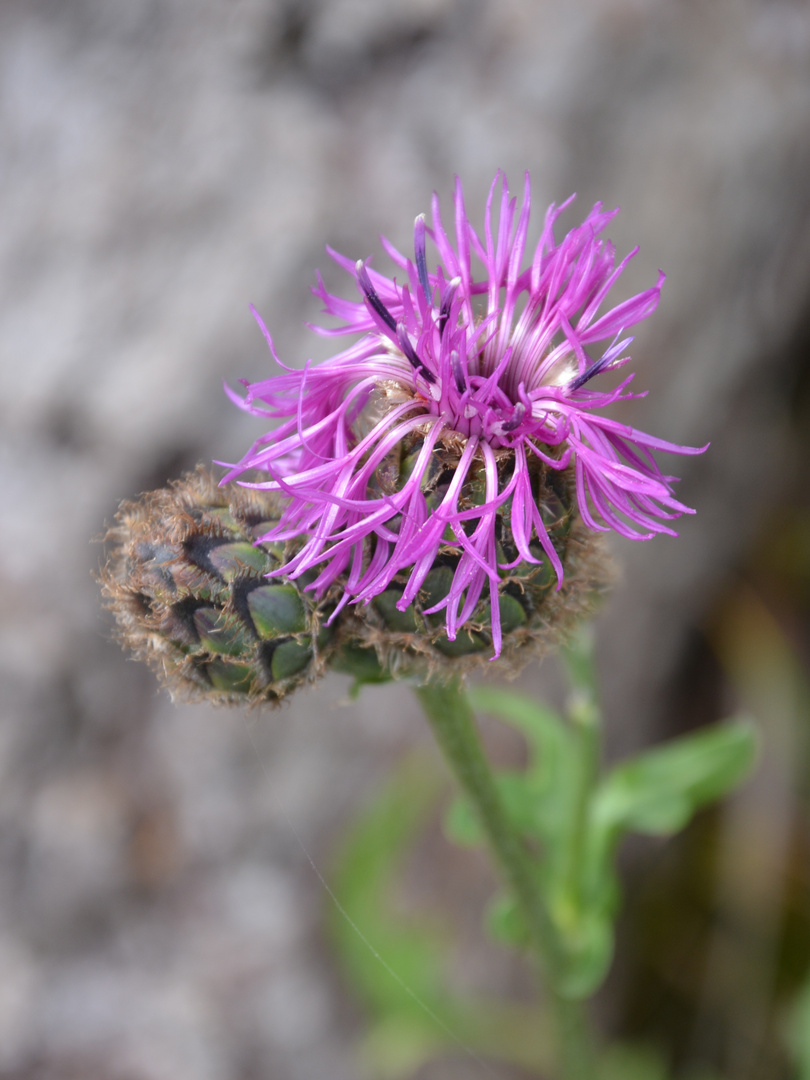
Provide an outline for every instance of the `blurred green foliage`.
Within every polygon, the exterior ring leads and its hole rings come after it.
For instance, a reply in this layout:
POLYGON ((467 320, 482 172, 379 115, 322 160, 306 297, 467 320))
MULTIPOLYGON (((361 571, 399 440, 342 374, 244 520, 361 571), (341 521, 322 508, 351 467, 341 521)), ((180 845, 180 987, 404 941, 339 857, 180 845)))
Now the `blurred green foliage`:
MULTIPOLYGON (((538 872, 551 914, 567 947, 567 973, 562 990, 572 997, 590 996, 607 974, 613 953, 613 924, 618 904, 619 890, 615 860, 618 843, 628 831, 668 836, 682 829, 697 810, 732 791, 748 773, 755 757, 756 739, 754 725, 747 719, 728 721, 652 749, 616 767, 594 783, 587 794, 581 857, 572 869, 571 851, 576 847, 578 771, 582 768, 575 726, 553 710, 503 688, 481 686, 470 693, 475 706, 515 726, 526 737, 529 753, 526 769, 497 776, 502 798, 512 819, 524 835, 539 846, 538 872)), ((497 899, 488 922, 493 932, 507 943, 523 946, 529 935, 510 896, 497 899)), ((485 843, 471 807, 463 797, 458 797, 446 817, 446 833, 457 843, 470 846, 485 843)))
POLYGON ((425 1061, 449 1053, 492 1058, 538 1072, 548 1065, 548 1035, 535 1004, 460 994, 453 988, 450 973, 456 949, 452 913, 404 912, 397 902, 403 866, 446 791, 446 782, 438 762, 422 755, 403 760, 389 781, 345 836, 332 877, 332 887, 338 903, 329 914, 328 929, 344 972, 369 1015, 370 1025, 359 1052, 368 1075, 385 1080, 411 1076, 425 1061))
MULTIPOLYGON (((408 855, 430 822, 445 786, 433 759, 414 758, 403 761, 388 784, 350 829, 338 858, 332 883, 338 905, 331 914, 328 926, 344 970, 371 1017, 371 1027, 362 1044, 361 1057, 370 1075, 388 1080, 411 1076, 424 1062, 448 1052, 487 1056, 537 1071, 547 1065, 549 1040, 536 1006, 460 995, 449 976, 456 944, 450 916, 402 910, 397 889, 408 855)), ((603 978, 612 957, 614 920, 619 894, 615 855, 619 840, 629 830, 661 834, 678 830, 695 810, 728 792, 750 769, 756 744, 750 721, 727 722, 677 740, 613 768, 595 787, 589 802, 584 856, 573 883, 569 871, 578 759, 573 728, 555 711, 502 688, 480 687, 472 694, 475 705, 506 720, 522 733, 529 749, 527 768, 498 776, 499 787, 508 811, 526 837, 544 856, 536 863, 552 913, 565 932, 569 965, 568 988, 572 996, 589 994, 603 978)), ((604 1076, 610 1080, 624 1069, 627 1076, 655 1080, 667 1071, 654 1051, 618 1046, 603 1057, 604 1076)), ((520 917, 508 895, 497 896, 488 915, 489 928, 498 939, 520 947, 527 936, 520 917)), ((464 846, 483 843, 477 822, 463 798, 453 800, 444 818, 449 837, 464 846)))

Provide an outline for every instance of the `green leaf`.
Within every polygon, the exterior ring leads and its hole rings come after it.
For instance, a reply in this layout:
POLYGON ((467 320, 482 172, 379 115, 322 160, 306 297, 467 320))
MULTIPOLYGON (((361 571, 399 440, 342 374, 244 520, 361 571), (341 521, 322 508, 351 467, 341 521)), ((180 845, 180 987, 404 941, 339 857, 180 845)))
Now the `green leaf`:
POLYGON ((554 710, 526 696, 494 686, 479 685, 468 688, 468 697, 475 710, 487 712, 512 725, 524 734, 533 748, 541 750, 551 743, 570 742, 570 735, 561 716, 554 710))
POLYGON ((671 835, 684 827, 696 810, 728 794, 747 776, 755 760, 757 741, 754 723, 746 718, 721 723, 646 752, 629 762, 620 765, 609 774, 596 793, 593 805, 593 820, 599 828, 616 833, 628 830, 654 835, 671 835))
POLYGON ((494 939, 503 944, 523 950, 529 946, 531 938, 526 922, 515 901, 509 895, 499 895, 492 901, 486 913, 486 928, 494 939))
POLYGON ((518 729, 526 737, 529 748, 529 765, 519 784, 515 780, 501 792, 510 802, 516 824, 543 842, 551 863, 557 861, 553 849, 567 843, 580 765, 575 741, 572 732, 556 711, 525 696, 508 691, 501 687, 477 686, 469 691, 470 700, 476 709, 488 712, 518 729))
POLYGON ((562 974, 558 977, 557 988, 563 996, 573 999, 583 999, 592 995, 601 984, 607 974, 613 957, 614 941, 612 918, 602 911, 586 910, 579 918, 576 925, 565 937, 565 960, 562 974))
MULTIPOLYGON (((523 832, 532 833, 542 832, 538 827, 538 808, 543 805, 531 777, 516 773, 503 773, 495 776, 495 782, 508 817, 515 828, 523 832)), ((451 804, 445 816, 444 825, 446 834, 451 841, 463 847, 472 847, 484 844, 485 837, 471 804, 464 796, 458 796, 451 804)))

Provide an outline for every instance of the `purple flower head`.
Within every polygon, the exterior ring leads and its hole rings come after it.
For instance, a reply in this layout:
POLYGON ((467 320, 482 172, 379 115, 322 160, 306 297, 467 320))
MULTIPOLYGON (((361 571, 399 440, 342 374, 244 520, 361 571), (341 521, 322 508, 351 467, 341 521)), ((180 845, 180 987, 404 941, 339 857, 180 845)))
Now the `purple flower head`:
MULTIPOLYGON (((396 575, 405 584, 396 607, 403 611, 413 602, 440 554, 455 554, 451 588, 426 614, 444 610, 447 636, 452 642, 488 588, 494 656, 502 650, 498 584, 515 566, 549 561, 560 587, 564 569, 535 496, 537 469, 574 473, 577 510, 587 528, 642 539, 673 531, 668 522, 691 510, 672 497, 673 478, 662 474, 651 452, 700 453, 659 439, 606 417, 606 407, 637 396, 628 391, 632 374, 612 389, 598 389, 599 376, 627 364, 628 329, 655 311, 663 281, 610 308, 607 296, 637 248, 616 265, 614 246, 601 235, 618 210, 604 212, 600 203, 558 243, 552 230, 569 202, 549 208, 537 247, 526 251, 531 199, 528 173, 520 209, 499 172, 488 195, 482 238, 468 220, 460 181, 454 193, 455 244, 448 238, 434 194, 431 229, 421 214, 415 221, 413 259, 382 242, 402 275, 391 278, 329 250, 331 257, 354 277, 360 299, 348 301, 327 292, 321 280, 314 291, 341 326, 317 331, 327 336, 354 334, 360 339, 325 362, 249 385, 244 399, 227 392, 246 412, 283 422, 258 441, 222 482, 255 470, 268 477, 241 483, 282 493, 290 498, 280 522, 267 539, 307 538, 280 572, 293 579, 310 571, 310 587, 320 596, 340 577, 345 589, 342 602, 368 602, 388 589, 396 575), (499 535, 505 512, 512 536, 507 548, 499 535), (438 460, 443 470, 443 484, 434 482, 438 460)), ((270 335, 256 316, 278 364, 270 335)))

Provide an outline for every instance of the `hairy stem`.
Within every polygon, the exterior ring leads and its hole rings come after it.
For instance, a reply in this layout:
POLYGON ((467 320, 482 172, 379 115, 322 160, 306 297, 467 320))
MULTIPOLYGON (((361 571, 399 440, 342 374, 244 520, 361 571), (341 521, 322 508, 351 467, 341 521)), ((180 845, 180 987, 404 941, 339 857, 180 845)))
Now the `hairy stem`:
POLYGON ((557 978, 562 968, 563 958, 561 944, 544 902, 529 852, 520 833, 509 819, 499 794, 491 768, 481 745, 472 709, 459 679, 447 682, 429 681, 417 688, 416 693, 453 775, 474 808, 498 867, 520 908, 531 935, 533 948, 547 987, 547 993, 554 1015, 562 1074, 566 1080, 592 1080, 594 1073, 593 1052, 583 1003, 565 998, 556 991, 557 978))

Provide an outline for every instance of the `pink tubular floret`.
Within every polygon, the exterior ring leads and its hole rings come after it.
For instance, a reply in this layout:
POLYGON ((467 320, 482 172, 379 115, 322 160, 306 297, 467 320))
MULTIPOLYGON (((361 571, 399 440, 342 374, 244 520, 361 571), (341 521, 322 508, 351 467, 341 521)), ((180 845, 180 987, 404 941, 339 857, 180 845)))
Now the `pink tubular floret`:
MULTIPOLYGON (((598 376, 628 363, 626 331, 656 310, 663 281, 605 311, 607 296, 636 250, 616 265, 614 247, 600 235, 618 211, 605 212, 599 204, 557 244, 554 223, 570 202, 549 208, 537 247, 526 255, 531 199, 528 173, 520 212, 501 172, 493 182, 487 203, 483 239, 468 221, 460 181, 454 193, 455 244, 447 236, 434 195, 431 229, 420 214, 415 223, 413 261, 382 241, 404 277, 402 282, 330 251, 334 260, 355 277, 360 299, 350 302, 327 292, 320 278, 315 293, 341 325, 321 332, 329 336, 359 334, 359 340, 326 361, 249 385, 244 399, 227 392, 245 411, 281 422, 253 446, 222 480, 280 492, 290 498, 279 524, 264 539, 306 538, 302 548, 278 573, 293 578, 318 567, 312 587, 321 595, 340 577, 345 587, 343 602, 369 602, 403 573, 407 580, 399 607, 413 602, 442 547, 460 553, 449 594, 430 610, 444 610, 450 640, 471 616, 487 584, 489 588, 494 656, 501 652, 498 594, 500 572, 538 559, 529 546, 538 542, 561 584, 564 571, 531 490, 530 454, 557 471, 574 464, 578 508, 587 527, 639 539, 673 531, 668 522, 691 510, 673 497, 673 478, 663 475, 651 451, 691 454, 705 450, 668 443, 607 418, 602 411, 616 401, 632 399, 629 377, 609 391, 593 388, 598 376), (399 489, 386 494, 372 482, 376 471, 402 440, 423 440, 410 472, 399 489), (435 448, 450 441, 459 450, 455 472, 438 505, 428 506, 424 485, 435 448), (496 526, 497 511, 511 500, 510 523, 518 559, 507 565, 497 563, 496 526), (480 506, 463 501, 461 492, 475 462, 482 463, 486 491, 480 506), (497 454, 514 456, 508 480, 499 479, 497 454), (602 354, 592 357, 585 348, 606 341, 602 354), (429 261, 428 240, 439 258, 429 261)), ((258 319, 275 359, 272 340, 258 319)))

